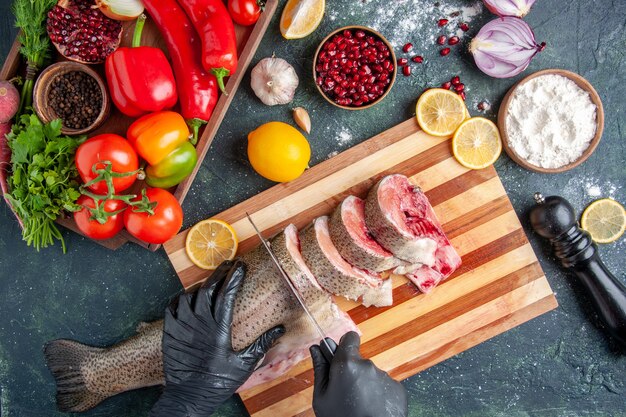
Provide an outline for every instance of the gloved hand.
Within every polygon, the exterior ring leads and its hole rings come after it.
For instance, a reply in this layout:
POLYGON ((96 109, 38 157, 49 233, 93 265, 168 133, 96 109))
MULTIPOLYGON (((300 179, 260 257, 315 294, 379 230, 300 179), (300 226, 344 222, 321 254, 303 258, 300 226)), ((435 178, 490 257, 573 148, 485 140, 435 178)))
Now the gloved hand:
POLYGON ((386 373, 375 366, 372 361, 362 358, 359 351, 360 345, 360 336, 354 332, 350 332, 342 337, 331 364, 324 358, 320 346, 314 345, 310 349, 314 367, 314 380, 313 409, 317 417, 406 417, 408 413, 407 395, 404 387, 398 382, 394 380, 386 373))
POLYGON ((166 311, 162 346, 165 378, 166 382, 164 392, 150 413, 150 417, 205 417, 210 415, 218 406, 232 395, 250 376, 258 363, 273 344, 285 331, 283 327, 272 328, 244 350, 236 353, 232 348, 231 327, 236 296, 245 275, 245 265, 240 261, 223 263, 197 292, 181 295, 166 311))

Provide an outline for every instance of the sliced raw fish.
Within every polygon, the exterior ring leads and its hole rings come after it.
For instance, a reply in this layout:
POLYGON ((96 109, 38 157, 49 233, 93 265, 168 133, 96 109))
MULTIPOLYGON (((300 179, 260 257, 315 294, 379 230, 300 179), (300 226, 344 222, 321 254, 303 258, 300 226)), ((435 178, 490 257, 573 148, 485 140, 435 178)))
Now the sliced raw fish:
POLYGON ((358 268, 376 272, 382 272, 395 268, 403 263, 392 255, 393 254, 385 249, 373 239, 365 223, 365 201, 355 196, 348 196, 337 208, 330 219, 330 234, 332 241, 342 257, 352 265, 358 268))
POLYGON ((301 249, 304 259, 321 286, 328 292, 353 300, 360 300, 366 306, 387 306, 392 304, 392 284, 390 279, 382 279, 380 274, 357 268, 349 263, 342 257, 332 241, 330 236, 328 215, 315 219, 313 225, 301 232, 301 249))

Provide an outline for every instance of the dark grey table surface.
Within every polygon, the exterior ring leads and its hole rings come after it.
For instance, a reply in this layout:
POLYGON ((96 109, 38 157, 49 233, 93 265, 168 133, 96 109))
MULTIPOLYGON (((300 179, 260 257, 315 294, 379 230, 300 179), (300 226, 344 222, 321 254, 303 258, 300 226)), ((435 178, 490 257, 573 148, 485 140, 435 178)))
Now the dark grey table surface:
MULTIPOLYGON (((607 341, 571 276, 561 273, 547 247, 529 228, 526 214, 535 191, 565 196, 579 211, 596 198, 611 197, 626 203, 626 2, 622 1, 538 1, 526 19, 535 30, 539 41, 546 40, 549 47, 535 59, 524 75, 545 68, 564 68, 577 72, 594 84, 604 103, 607 121, 602 141, 594 155, 579 168, 559 175, 539 175, 522 169, 504 155, 495 165, 560 303, 558 309, 495 338, 404 381, 410 393, 410 416, 626 416, 626 357, 613 342, 607 341)), ((445 0, 436 3, 431 0, 328 0, 324 21, 315 33, 304 40, 286 41, 279 36, 277 18, 271 25, 252 64, 273 52, 295 65, 302 82, 292 106, 264 107, 251 92, 247 74, 184 205, 186 228, 273 185, 256 175, 246 162, 244 149, 247 132, 270 119, 291 122, 290 109, 298 104, 309 109, 314 127, 310 137, 315 164, 413 116, 416 98, 426 86, 435 86, 459 73, 467 87, 470 112, 477 116, 476 103, 487 99, 494 107, 485 115, 494 119, 500 99, 518 78, 497 81, 478 72, 466 51, 468 40, 492 15, 475 1, 445 0), (365 24, 378 29, 399 47, 411 40, 427 62, 415 66, 412 77, 401 76, 385 101, 372 109, 359 112, 340 111, 330 106, 316 93, 309 70, 316 45, 330 30, 348 24, 365 24), (439 32, 435 20, 460 10, 472 27, 459 46, 446 58, 439 57, 433 39, 439 32)), ((96 345, 108 345, 132 335, 138 322, 159 318, 169 299, 182 289, 164 252, 152 253, 130 243, 114 253, 73 233, 64 231, 69 253, 63 255, 59 245, 37 253, 22 242, 18 226, 4 204, 0 204, 0 416, 55 416, 54 383, 44 364, 41 347, 47 340, 64 337, 96 345)), ((117 396, 86 414, 92 416, 145 416, 159 394, 159 388, 149 388, 117 396)), ((622 281, 626 281, 626 239, 600 248, 604 261, 622 281)), ((7 0, 0 5, 0 55, 5 57, 16 33, 7 0)), ((232 399, 220 409, 216 416, 248 415, 238 399, 232 399)))

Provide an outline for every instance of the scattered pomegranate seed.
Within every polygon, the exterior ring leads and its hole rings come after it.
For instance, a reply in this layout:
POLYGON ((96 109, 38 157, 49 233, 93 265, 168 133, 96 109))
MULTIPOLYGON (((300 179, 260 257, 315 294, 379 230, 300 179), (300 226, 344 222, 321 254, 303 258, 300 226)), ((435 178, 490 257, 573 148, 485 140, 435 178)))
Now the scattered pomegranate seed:
POLYGON ((406 53, 412 50, 413 48, 413 44, 411 43, 406 43, 403 48, 403 52, 406 53))
POLYGON ((442 27, 448 24, 448 19, 439 19, 438 24, 439 27, 442 27))
POLYGON ((442 35, 437 38, 437 43, 440 45, 444 45, 446 43, 447 37, 444 35, 442 35))
POLYGON ((440 50, 440 55, 443 56, 447 56, 451 51, 451 49, 447 47, 440 50))
POLYGON ((398 65, 400 66, 404 66, 408 64, 408 59, 406 58, 399 58, 398 61, 398 65))
POLYGON ((467 32, 469 29, 469 25, 467 23, 463 22, 459 24, 459 27, 462 31, 467 32))
POLYGON ((447 82, 442 83, 441 87, 448 90, 452 87, 451 81, 450 83, 449 81, 447 82))
POLYGON ((465 87, 463 83, 461 83, 454 86, 456 92, 459 93, 464 91, 465 89, 465 87))
POLYGON ((463 91, 462 90, 459 94, 461 98, 465 101, 466 99, 466 93, 463 91))
POLYGON ((546 47, 547 46, 546 42, 542 42, 540 45, 539 52, 543 51, 546 47))
POLYGON ((452 84, 452 85, 456 86, 460 84, 461 83, 460 78, 459 76, 455 76, 450 80, 452 84))
POLYGON ((418 56, 413 57, 412 60, 414 62, 419 63, 423 63, 423 57, 418 55, 418 56))
POLYGON ((411 74, 411 67, 407 65, 405 66, 404 66, 402 71, 405 76, 410 76, 411 74))
POLYGON ((458 44, 460 40, 458 36, 453 36, 448 39, 448 44, 450 45, 454 45, 458 44))
POLYGON ((484 101, 483 101, 479 103, 478 102, 477 109, 481 111, 485 111, 490 110, 491 106, 488 102, 484 101))

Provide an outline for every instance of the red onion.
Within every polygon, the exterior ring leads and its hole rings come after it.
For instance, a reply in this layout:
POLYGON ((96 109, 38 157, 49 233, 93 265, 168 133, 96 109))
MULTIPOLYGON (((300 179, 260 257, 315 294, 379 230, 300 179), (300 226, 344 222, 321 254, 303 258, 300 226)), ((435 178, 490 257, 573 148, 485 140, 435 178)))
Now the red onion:
POLYGON ((530 11, 530 9, 536 0, 483 0, 484 3, 491 12, 502 17, 504 16, 523 17, 530 11))
POLYGON ((545 48, 545 42, 538 44, 535 39, 534 34, 529 25, 519 18, 515 17, 502 17, 494 20, 483 26, 470 45, 470 51, 473 55, 477 66, 485 73, 496 78, 507 78, 515 76, 525 70, 534 56, 545 48))

